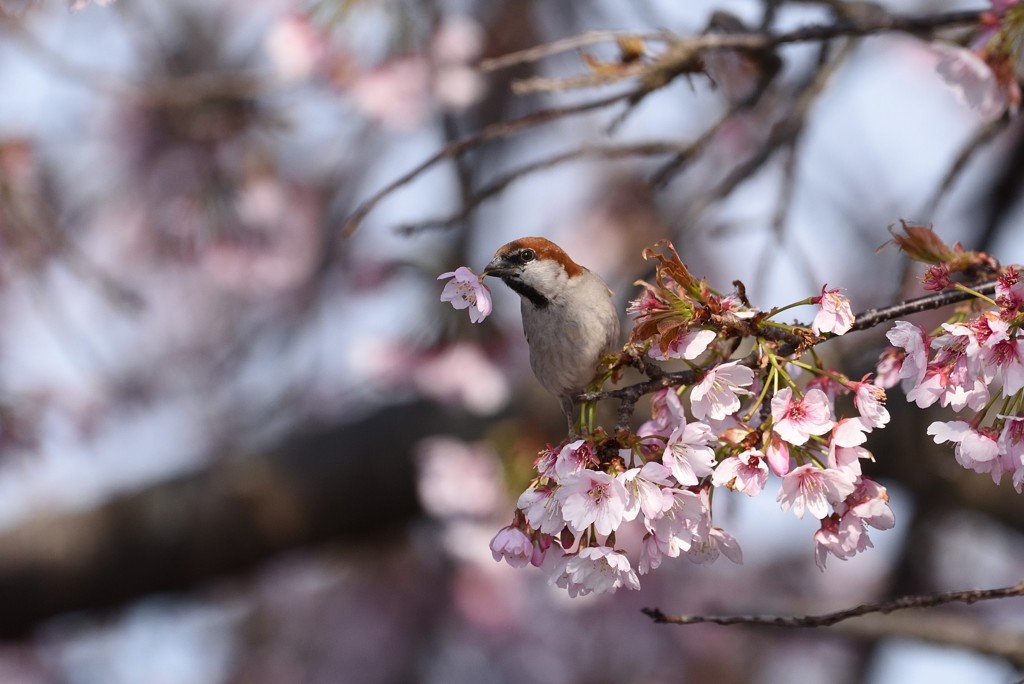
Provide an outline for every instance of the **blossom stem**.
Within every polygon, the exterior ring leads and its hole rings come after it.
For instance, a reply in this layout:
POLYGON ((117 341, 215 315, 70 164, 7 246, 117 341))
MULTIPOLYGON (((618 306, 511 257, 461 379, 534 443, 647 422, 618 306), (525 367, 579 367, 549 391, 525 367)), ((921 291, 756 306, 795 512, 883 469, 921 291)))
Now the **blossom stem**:
MULTIPOLYGON (((771 310, 766 317, 766 319, 773 317, 778 314, 789 309, 801 306, 809 305, 813 304, 814 297, 808 297, 808 298, 779 307, 776 307, 771 310)), ((769 324, 774 324, 771 321, 765 320, 764 323, 769 324)), ((775 325, 779 325, 781 324, 774 323, 775 325)))
POLYGON ((845 376, 841 374, 803 362, 795 360, 789 360, 788 363, 794 365, 811 373, 831 378, 837 382, 844 385, 849 382, 849 379, 845 376))
POLYGON ((967 286, 960 283, 956 283, 952 286, 955 289, 981 299, 985 301, 992 306, 998 307, 998 304, 991 298, 967 286))
MULTIPOLYGON (((776 371, 776 378, 780 375, 798 398, 803 395, 802 394, 790 376, 780 365, 777 356, 769 352, 768 357, 770 362, 776 371)), ((790 361, 790 363, 798 363, 794 361, 790 361)), ((777 382, 776 384, 776 391, 777 389, 777 382)))

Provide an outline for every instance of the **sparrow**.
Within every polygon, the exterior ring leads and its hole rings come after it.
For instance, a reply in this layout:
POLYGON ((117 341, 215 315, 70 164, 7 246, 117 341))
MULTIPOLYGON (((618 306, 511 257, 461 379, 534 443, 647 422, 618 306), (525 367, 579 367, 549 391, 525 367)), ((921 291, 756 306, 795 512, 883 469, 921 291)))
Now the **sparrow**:
POLYGON ((556 244, 542 237, 523 237, 501 246, 483 272, 485 276, 497 277, 520 296, 523 328, 529 346, 531 367, 541 385, 557 397, 568 422, 570 436, 575 434, 575 398, 595 379, 599 358, 617 347, 620 334, 620 322, 611 291, 600 277, 575 262, 556 244))

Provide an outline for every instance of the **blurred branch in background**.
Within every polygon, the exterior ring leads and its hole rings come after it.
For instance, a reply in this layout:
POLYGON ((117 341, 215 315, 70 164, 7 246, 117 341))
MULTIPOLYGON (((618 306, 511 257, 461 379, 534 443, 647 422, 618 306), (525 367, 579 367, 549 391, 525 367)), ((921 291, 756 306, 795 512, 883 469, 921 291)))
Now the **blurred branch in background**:
POLYGON ((470 435, 480 430, 480 424, 439 410, 436 405, 419 403, 392 407, 365 420, 302 435, 285 436, 279 446, 260 453, 224 455, 208 469, 116 498, 91 511, 38 518, 20 528, 0 535, 0 599, 6 607, 0 614, 0 638, 25 637, 43 620, 63 612, 110 609, 152 593, 187 590, 251 570, 284 551, 306 546, 329 544, 353 547, 403 539, 404 531, 420 513, 415 486, 414 447, 424 436, 440 433, 470 435), (397 422, 406 427, 397 435, 391 427, 397 422))

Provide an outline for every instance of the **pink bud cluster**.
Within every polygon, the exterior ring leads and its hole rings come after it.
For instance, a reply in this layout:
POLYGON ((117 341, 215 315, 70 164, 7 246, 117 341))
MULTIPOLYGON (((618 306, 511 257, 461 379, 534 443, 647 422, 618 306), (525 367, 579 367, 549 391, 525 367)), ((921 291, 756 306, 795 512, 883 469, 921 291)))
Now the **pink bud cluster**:
POLYGON ((937 403, 958 413, 970 412, 970 420, 936 421, 927 430, 937 443, 953 442, 956 461, 964 467, 979 473, 988 473, 996 484, 1007 474, 1018 492, 1024 490, 1024 335, 1024 280, 1019 272, 1011 268, 997 281, 994 307, 966 318, 961 315, 946 323, 933 335, 907 321, 898 321, 886 336, 894 347, 884 352, 879 362, 876 383, 886 388, 900 383, 909 401, 925 408, 937 403))

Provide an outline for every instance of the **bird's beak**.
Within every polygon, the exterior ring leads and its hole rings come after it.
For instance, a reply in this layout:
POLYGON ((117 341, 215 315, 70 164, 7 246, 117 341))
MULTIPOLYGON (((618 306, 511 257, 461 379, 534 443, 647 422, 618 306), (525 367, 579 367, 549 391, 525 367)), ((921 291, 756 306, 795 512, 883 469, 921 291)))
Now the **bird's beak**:
POLYGON ((495 257, 483 270, 482 275, 486 276, 501 277, 514 274, 516 270, 515 268, 509 265, 499 257, 495 257))

